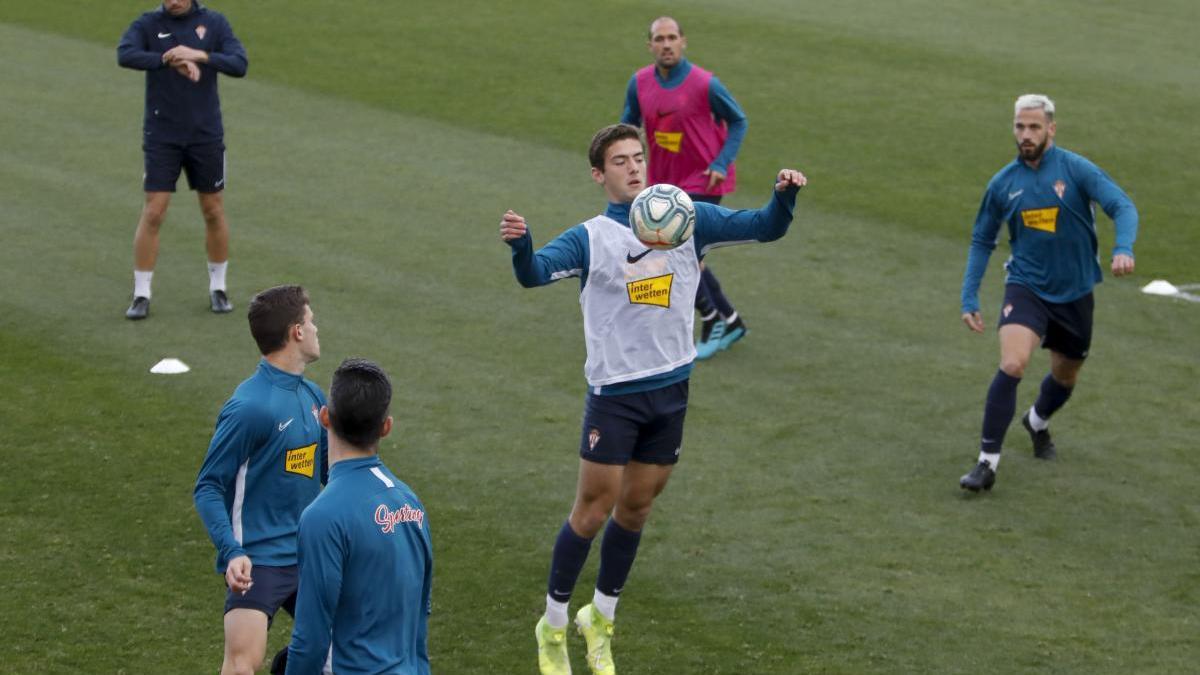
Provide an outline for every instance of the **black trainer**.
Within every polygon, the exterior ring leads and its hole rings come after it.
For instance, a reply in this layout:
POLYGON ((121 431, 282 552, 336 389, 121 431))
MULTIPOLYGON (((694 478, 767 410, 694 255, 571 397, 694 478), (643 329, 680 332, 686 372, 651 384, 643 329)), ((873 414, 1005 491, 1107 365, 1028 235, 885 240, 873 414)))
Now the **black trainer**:
POLYGON ((960 487, 973 492, 977 492, 981 490, 991 490, 995 482, 995 472, 987 461, 981 460, 970 472, 960 478, 960 487))
POLYGON ((1047 428, 1037 432, 1032 427, 1029 420, 1029 413, 1027 410, 1021 420, 1022 426, 1026 429, 1030 436, 1032 441, 1034 452, 1034 456, 1039 459, 1048 460, 1056 459, 1056 449, 1049 432, 1047 428))
POLYGON ((211 312, 216 313, 228 313, 232 311, 233 307, 228 298, 224 290, 215 290, 210 293, 211 312))
POLYGON ((135 296, 125 313, 125 318, 132 320, 141 320, 147 318, 149 307, 149 298, 141 296, 135 296))
POLYGON ((272 675, 285 675, 288 655, 288 647, 286 644, 280 651, 275 654, 272 660, 269 672, 272 675))
POLYGON ((723 329, 717 334, 718 340, 723 333, 724 322, 721 318, 716 317, 710 320, 702 320, 701 325, 701 331, 700 338, 697 342, 698 344, 708 342, 712 336, 715 328, 719 326, 723 329))

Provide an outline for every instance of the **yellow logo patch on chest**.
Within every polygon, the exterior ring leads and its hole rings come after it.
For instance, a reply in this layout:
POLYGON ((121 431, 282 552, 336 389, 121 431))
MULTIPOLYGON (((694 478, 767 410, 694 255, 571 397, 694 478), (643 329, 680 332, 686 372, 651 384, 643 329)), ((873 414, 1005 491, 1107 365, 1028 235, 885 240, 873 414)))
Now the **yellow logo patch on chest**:
POLYGON ((1021 214, 1025 227, 1036 229, 1052 233, 1056 233, 1056 227, 1057 215, 1059 211, 1059 207, 1052 207, 1050 208, 1023 210, 1021 214))
POLYGON ((643 304, 670 308, 670 296, 673 279, 673 272, 665 275, 637 280, 626 283, 629 300, 630 304, 643 304))
POLYGON ((673 132, 655 131, 654 138, 656 144, 671 153, 679 153, 683 134, 682 132, 673 132))
POLYGON ((314 474, 317 444, 315 443, 310 445, 298 448, 287 450, 285 454, 285 471, 307 477, 312 478, 314 474))

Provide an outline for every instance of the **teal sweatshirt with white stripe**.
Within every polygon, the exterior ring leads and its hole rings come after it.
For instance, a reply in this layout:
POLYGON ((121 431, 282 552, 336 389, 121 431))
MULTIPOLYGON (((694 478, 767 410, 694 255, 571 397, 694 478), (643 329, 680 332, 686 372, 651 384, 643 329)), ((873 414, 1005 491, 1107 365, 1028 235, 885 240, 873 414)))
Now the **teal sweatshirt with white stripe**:
POLYGON ((279 369, 262 359, 255 373, 238 386, 218 416, 215 430, 194 487, 194 505, 217 550, 216 570, 222 574, 231 559, 247 554, 254 565, 285 566, 297 564, 297 533, 300 514, 316 497, 327 477, 327 432, 320 426, 317 414, 326 401, 323 393, 314 382, 279 369))
POLYGON ((332 671, 340 675, 385 673, 399 675, 429 675, 430 667, 427 643, 433 566, 433 549, 424 506, 411 489, 388 469, 377 456, 343 460, 333 464, 327 489, 304 511, 299 530, 299 583, 294 628, 289 648, 286 672, 290 675, 319 675, 332 646, 332 671))

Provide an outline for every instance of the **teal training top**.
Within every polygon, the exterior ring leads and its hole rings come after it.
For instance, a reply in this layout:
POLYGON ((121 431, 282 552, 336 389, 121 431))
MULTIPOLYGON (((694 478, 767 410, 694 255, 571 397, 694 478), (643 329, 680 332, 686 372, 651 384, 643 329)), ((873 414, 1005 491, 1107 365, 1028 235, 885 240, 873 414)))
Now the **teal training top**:
POLYGON ((427 675, 430 671, 427 643, 427 618, 430 608, 433 556, 428 520, 423 505, 410 488, 385 467, 377 456, 339 461, 333 465, 327 489, 303 512, 299 533, 299 585, 293 634, 290 642, 286 673, 293 675, 316 675, 321 672, 332 644, 332 670, 339 674, 376 673, 427 675))
POLYGON ((1113 254, 1132 255, 1138 227, 1138 213, 1131 199, 1107 174, 1086 158, 1052 145, 1044 154, 1036 170, 1018 158, 994 175, 987 187, 974 226, 961 292, 962 312, 979 312, 978 291, 991 254, 997 244, 1000 226, 1007 224, 1011 254, 1005 265, 1007 272, 1006 282, 1026 287, 1045 300, 1056 303, 1070 302, 1086 295, 1103 279, 1097 253, 1098 248, 1093 201, 1114 221, 1116 233, 1113 254))
POLYGON ((316 415, 326 400, 319 387, 309 379, 277 369, 262 358, 255 373, 239 385, 219 413, 215 431, 197 477, 194 492, 195 507, 217 549, 216 570, 223 574, 230 559, 247 554, 254 565, 285 566, 297 564, 296 535, 301 512, 315 499, 327 475, 327 436, 316 415))

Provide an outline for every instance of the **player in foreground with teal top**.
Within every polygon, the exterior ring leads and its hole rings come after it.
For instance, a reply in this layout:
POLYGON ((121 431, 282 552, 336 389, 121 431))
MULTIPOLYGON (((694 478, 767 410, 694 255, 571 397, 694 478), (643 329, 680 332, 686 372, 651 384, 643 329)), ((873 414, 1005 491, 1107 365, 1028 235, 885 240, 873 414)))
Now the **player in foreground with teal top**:
POLYGON ((388 414, 392 391, 388 377, 378 365, 364 359, 346 359, 333 375, 328 406, 319 411, 322 426, 328 430, 330 471, 328 486, 302 514, 299 529, 299 593, 296 605, 295 626, 287 656, 286 673, 293 675, 318 675, 330 657, 333 673, 376 673, 428 675, 430 668, 427 646, 427 617, 430 606, 433 554, 425 508, 412 490, 385 466, 377 455, 379 440, 392 432, 393 418, 388 414))
POLYGON ((1002 224, 1007 225, 1011 250, 1007 265, 1006 289, 999 322, 1000 366, 989 388, 984 414, 980 452, 976 466, 959 480, 962 488, 973 491, 992 488, 1006 431, 1015 414, 1017 387, 1037 345, 1050 350, 1051 370, 1042 381, 1037 400, 1022 418, 1022 424, 1031 437, 1035 456, 1047 460, 1057 456, 1048 428, 1048 420, 1070 398, 1090 348, 1093 320, 1093 286, 1102 280, 1092 202, 1098 203, 1115 224, 1116 233, 1110 268, 1115 277, 1134 272, 1133 246, 1138 228, 1138 213, 1131 200, 1111 178, 1088 159, 1055 146, 1055 105, 1047 96, 1028 94, 1016 99, 1013 131, 1020 156, 991 178, 975 222, 961 294, 962 320, 976 334, 985 331, 978 298, 979 287, 1002 224))
POLYGON ((660 494, 680 456, 690 374, 696 353, 692 338, 694 301, 700 277, 698 260, 711 246, 777 240, 788 231, 797 192, 807 181, 801 172, 785 168, 778 173, 770 201, 762 209, 737 211, 697 202, 694 237, 672 250, 650 250, 633 235, 628 222, 630 205, 646 184, 646 152, 637 128, 624 123, 602 128, 592 139, 589 155, 593 180, 602 187, 609 202, 604 213, 569 229, 536 252, 524 218, 510 210, 501 217, 500 238, 511 247, 514 273, 523 287, 541 286, 567 277, 579 277, 587 358, 584 370, 588 384, 579 453, 581 459, 575 499, 568 521, 561 526, 553 549, 545 613, 535 628, 540 671, 548 675, 570 674, 566 640, 569 600, 594 538, 604 528, 599 573, 592 602, 576 612, 575 625, 587 642, 587 664, 593 673, 615 674, 611 649, 616 605, 636 556, 641 534, 656 498, 660 494))
POLYGON ((327 475, 326 436, 317 416, 326 399, 317 385, 302 376, 307 365, 320 357, 320 346, 307 294, 300 286, 281 286, 262 291, 251 300, 248 315, 251 332, 263 356, 254 375, 240 384, 221 410, 211 442, 199 472, 194 491, 194 504, 217 550, 216 571, 223 574, 228 588, 224 616, 225 650, 222 675, 254 673, 263 664, 269 625, 280 606, 293 615, 297 580, 296 535, 301 512, 316 498, 327 475))

